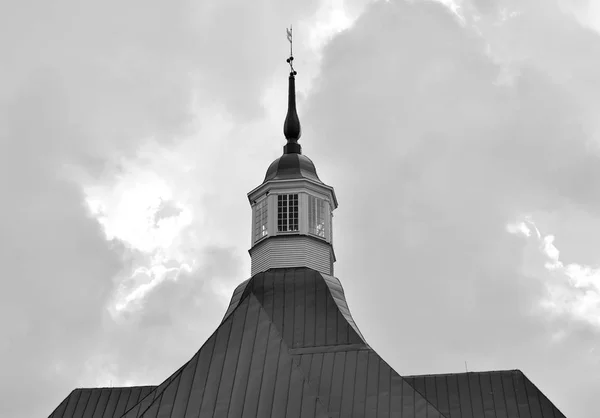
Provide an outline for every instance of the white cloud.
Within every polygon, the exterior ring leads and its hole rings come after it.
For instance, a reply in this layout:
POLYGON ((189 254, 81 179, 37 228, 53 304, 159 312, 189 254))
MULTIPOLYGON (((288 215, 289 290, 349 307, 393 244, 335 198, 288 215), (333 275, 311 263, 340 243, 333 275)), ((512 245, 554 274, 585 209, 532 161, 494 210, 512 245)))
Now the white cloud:
POLYGON ((595 404, 599 377, 597 296, 600 166, 593 142, 598 139, 599 84, 598 37, 549 0, 464 0, 456 13, 431 1, 270 2, 140 2, 81 6, 71 1, 39 5, 34 16, 25 3, 14 2, 0 17, 0 49, 6 52, 0 91, 1 189, 5 200, 0 258, 11 281, 0 306, 3 329, 13 345, 0 344, 6 385, 1 386, 0 415, 18 418, 47 414, 74 386, 157 382, 189 357, 217 325, 230 291, 247 276, 250 214, 245 193, 261 182, 268 164, 281 153, 287 70, 284 26, 294 23, 304 152, 315 161, 321 178, 334 186, 341 203, 335 217, 336 271, 344 284, 355 319, 373 346, 402 373, 461 371, 466 357, 472 369, 521 368, 570 416, 586 416, 595 404), (124 308, 112 318, 106 308, 118 305, 124 308), (36 402, 31 402, 31 387, 36 387, 36 402))
MULTIPOLYGON (((536 236, 532 236, 529 226, 522 222, 507 225, 508 232, 515 234, 519 233, 535 243, 535 247, 543 256, 542 260, 538 257, 529 257, 527 269, 530 273, 532 279, 540 281, 546 287, 546 295, 540 299, 539 304, 551 315, 564 316, 576 321, 581 321, 594 327, 600 332, 600 267, 589 266, 576 263, 565 264, 561 261, 559 249, 555 245, 556 236, 550 235, 542 236, 530 216, 527 221, 537 232, 536 236), (546 271, 538 269, 542 264, 546 271), (538 266, 530 264, 539 264, 538 266)), ((563 340, 567 334, 564 329, 559 329, 554 335, 555 340, 563 340)))
POLYGON ((527 237, 531 237, 531 231, 529 227, 527 226, 525 222, 519 222, 517 223, 510 223, 506 225, 507 231, 510 233, 515 234, 520 233, 527 237))
POLYGON ((320 52, 325 45, 337 34, 350 27, 357 16, 351 16, 346 8, 343 0, 322 1, 321 6, 314 17, 311 17, 311 23, 306 23, 310 25, 308 40, 309 47, 316 52, 320 52))
POLYGON ((84 5, 67 0, 49 4, 37 1, 8 4, 0 15, 0 49, 5 57, 0 85, 0 191, 7 202, 0 225, 2 236, 0 256, 7 277, 12 278, 1 298, 2 328, 11 346, 0 345, 3 373, 6 378, 1 386, 0 415, 16 418, 47 415, 73 387, 96 383, 92 376, 113 376, 126 383, 135 366, 152 383, 182 356, 201 342, 187 335, 190 327, 208 333, 209 318, 191 326, 189 321, 210 317, 208 311, 223 308, 211 300, 212 289, 202 287, 206 272, 221 269, 222 280, 232 280, 246 260, 236 257, 228 243, 238 240, 245 223, 231 207, 232 200, 243 199, 245 190, 234 197, 216 198, 227 182, 244 183, 237 172, 215 177, 216 170, 228 162, 239 168, 252 164, 240 157, 248 152, 247 143, 233 158, 229 154, 242 139, 224 135, 235 122, 236 129, 255 122, 263 113, 258 99, 271 78, 280 45, 286 43, 281 22, 312 15, 319 5, 312 1, 292 4, 221 2, 216 7, 211 3, 136 1, 125 4, 113 1, 84 5), (121 315, 117 324, 106 310, 120 298, 141 294, 137 287, 155 283, 140 301, 143 309, 121 315), (170 322, 185 321, 185 325, 168 328, 178 347, 162 347, 141 342, 155 328, 170 322), (168 200, 180 211, 157 221, 155 213, 168 200), (151 275, 144 280, 130 273, 143 266, 151 275), (161 279, 177 269, 185 278, 176 281, 161 279), (162 312, 165 297, 177 306, 162 312), (226 268, 215 266, 212 258, 229 263, 226 268), (158 369, 146 369, 159 362, 158 369), (36 400, 30 398, 35 386, 36 400))
POLYGON ((572 286, 566 264, 593 266, 600 260, 584 248, 594 244, 593 232, 585 233, 586 224, 596 232, 600 156, 590 144, 596 123, 592 114, 600 109, 597 99, 589 95, 589 89, 597 90, 600 62, 577 48, 584 42, 595 50, 600 43, 568 15, 560 14, 553 3, 478 0, 461 3, 462 25, 448 9, 429 1, 374 3, 347 32, 340 33, 327 47, 318 91, 310 98, 306 134, 321 138, 320 157, 327 160, 338 196, 354 196, 336 212, 336 272, 344 282, 355 319, 373 346, 402 373, 427 373, 459 371, 466 357, 477 369, 521 367, 567 415, 587 415, 583 404, 593 405, 595 395, 587 389, 597 381, 588 372, 599 365, 591 350, 600 335, 591 309, 595 296, 572 286), (377 307, 363 305, 364 298, 378 300, 377 307), (567 376, 580 382, 565 388, 567 376), (368 216, 370 228, 361 228, 368 216), (547 363, 562 364, 548 370, 547 363), (577 241, 570 237, 578 228, 577 241), (556 241, 544 231, 553 231, 556 241), (543 218, 544 228, 535 225, 543 218), (567 365, 562 358, 572 356, 567 365))

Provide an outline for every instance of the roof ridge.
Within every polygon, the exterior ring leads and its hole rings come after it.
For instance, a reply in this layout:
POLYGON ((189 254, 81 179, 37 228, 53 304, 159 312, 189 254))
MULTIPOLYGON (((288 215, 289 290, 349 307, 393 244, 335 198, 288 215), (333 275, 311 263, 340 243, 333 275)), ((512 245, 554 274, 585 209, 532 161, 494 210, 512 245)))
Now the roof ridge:
POLYGON ((130 389, 141 388, 145 388, 152 387, 150 388, 155 388, 159 385, 137 385, 133 386, 114 386, 106 387, 108 386, 90 387, 78 387, 74 388, 72 392, 78 390, 93 390, 114 389, 130 389))
POLYGON ((161 397, 163 393, 166 389, 183 371, 186 366, 191 360, 188 360, 178 369, 173 373, 166 378, 163 382, 156 386, 142 398, 128 409, 126 409, 120 417, 125 417, 135 408, 139 405, 140 406, 138 410, 142 415, 147 410, 149 406, 141 412, 142 404, 148 397, 153 396, 153 399, 151 400, 149 405, 151 405, 157 398, 161 397), (164 383, 164 387, 160 388, 164 383))
POLYGON ((503 370, 493 370, 473 371, 450 373, 433 373, 429 374, 407 375, 403 375, 404 378, 418 378, 423 377, 444 376, 449 376, 462 375, 475 374, 490 373, 488 374, 508 373, 512 373, 516 372, 524 374, 520 369, 507 369, 503 370))

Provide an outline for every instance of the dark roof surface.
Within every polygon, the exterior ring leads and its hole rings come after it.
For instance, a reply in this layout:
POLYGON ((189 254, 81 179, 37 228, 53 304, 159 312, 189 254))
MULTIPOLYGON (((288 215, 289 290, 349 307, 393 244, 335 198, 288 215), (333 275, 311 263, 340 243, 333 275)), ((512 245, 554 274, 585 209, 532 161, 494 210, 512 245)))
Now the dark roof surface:
POLYGON ((152 386, 140 386, 138 387, 106 388, 78 389, 73 390, 54 411, 49 418, 119 418, 128 410, 149 394, 156 387, 152 386))
POLYGON ((139 402, 133 406, 132 388, 77 389, 62 403, 50 418, 132 418, 269 417, 310 418, 317 417, 490 418, 560 418, 564 417, 551 403, 520 371, 401 377, 365 342, 349 312, 341 285, 337 279, 307 268, 271 269, 242 283, 234 292, 230 305, 220 326, 193 357, 158 387, 146 387, 144 396, 138 395, 139 402), (104 413, 98 413, 100 406, 91 410, 92 396, 105 399, 104 413), (130 396, 124 401, 126 390, 130 396))
POLYGON ((234 294, 233 308, 216 331, 196 354, 173 376, 160 395, 147 405, 131 409, 124 417, 276 417, 321 417, 342 416, 381 417, 396 416, 432 418, 443 416, 393 370, 367 345, 346 318, 334 296, 340 297, 339 288, 332 292, 328 281, 318 272, 305 268, 271 270, 256 275, 234 294))
POLYGON ((463 418, 496 417, 511 418, 566 418, 539 389, 518 369, 508 371, 474 372, 455 374, 405 376, 406 380, 429 401, 434 405, 448 418, 458 417, 463 418))
POLYGON ((272 180, 297 179, 304 178, 310 179, 322 183, 318 176, 313 162, 305 155, 292 153, 290 154, 284 154, 280 157, 271 163, 266 173, 264 181, 265 182, 272 180))

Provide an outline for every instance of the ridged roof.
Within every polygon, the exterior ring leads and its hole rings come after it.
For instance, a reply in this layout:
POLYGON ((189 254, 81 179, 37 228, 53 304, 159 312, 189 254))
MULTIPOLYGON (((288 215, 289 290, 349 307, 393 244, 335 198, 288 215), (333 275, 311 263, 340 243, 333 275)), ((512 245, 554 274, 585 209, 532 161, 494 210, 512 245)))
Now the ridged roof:
POLYGON ((314 163, 307 157, 301 154, 295 154, 284 154, 280 157, 271 163, 266 173, 264 181, 275 180, 293 179, 306 178, 322 183, 317 174, 314 163))
POLYGON ((519 370, 504 371, 470 372, 466 373, 408 376, 404 377, 417 391, 423 395, 447 417, 475 418, 484 417, 529 418, 566 418, 539 389, 519 370))
POLYGON ((149 389, 136 405, 118 400, 129 388, 112 388, 116 392, 113 412, 90 415, 88 407, 80 407, 83 397, 74 391, 51 416, 51 418, 144 418, 267 417, 314 418, 318 417, 409 418, 501 417, 510 418, 563 418, 562 414, 519 371, 473 373, 453 375, 413 376, 403 378, 366 344, 349 312, 341 285, 337 279, 307 268, 274 269, 258 274, 241 284, 235 291, 222 323, 193 357, 158 387, 149 389), (117 408, 128 411, 121 416, 117 414, 117 408))
POLYGON ((176 417, 318 417, 343 416, 390 416, 404 408, 405 416, 426 417, 442 417, 433 407, 369 348, 342 313, 325 279, 319 272, 305 268, 271 270, 255 275, 246 285, 235 307, 205 344, 171 381, 160 395, 146 408, 135 408, 123 416, 128 418, 165 416, 176 417), (388 413, 381 415, 387 407, 388 413))
POLYGON ((87 389, 75 389, 61 403, 48 418, 119 418, 128 410, 134 406, 156 388, 155 386, 140 386, 136 387, 91 388, 87 389))

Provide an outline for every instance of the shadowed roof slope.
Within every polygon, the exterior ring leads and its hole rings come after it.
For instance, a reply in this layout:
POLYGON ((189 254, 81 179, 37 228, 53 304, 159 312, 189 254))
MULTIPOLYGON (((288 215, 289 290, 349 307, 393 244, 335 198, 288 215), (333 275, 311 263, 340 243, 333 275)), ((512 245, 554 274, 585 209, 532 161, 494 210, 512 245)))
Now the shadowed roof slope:
POLYGON ((404 378, 420 393, 446 416, 452 418, 456 417, 465 418, 492 417, 517 418, 566 418, 539 389, 518 369, 508 371, 473 372, 454 374, 408 376, 404 378))
POLYGON ((388 365, 365 343, 353 324, 349 323, 339 304, 340 294, 331 291, 327 280, 318 272, 306 268, 272 269, 256 275, 234 294, 232 305, 220 326, 204 345, 165 386, 163 392, 147 405, 133 408, 123 417, 130 418, 166 416, 173 418, 182 417, 354 417, 390 417, 394 416, 434 418, 443 416, 388 365))
POLYGON ((50 416, 49 418, 119 418, 129 409, 135 405, 156 388, 153 386, 140 386, 138 387, 102 388, 82 389, 75 389, 61 403, 50 416))
POLYGON ((564 418, 563 414, 519 371, 489 372, 401 377, 365 342, 349 312, 341 285, 337 279, 308 268, 285 269, 272 269, 256 275, 242 283, 234 292, 229 306, 221 324, 192 358, 157 387, 93 389, 76 389, 64 400, 49 418, 202 418, 275 417, 298 418, 352 417, 371 418, 564 418))
POLYGON ((322 183, 318 176, 313 162, 307 157, 301 154, 283 154, 282 156, 273 161, 267 170, 263 183, 272 180, 281 180, 307 178, 322 183))

